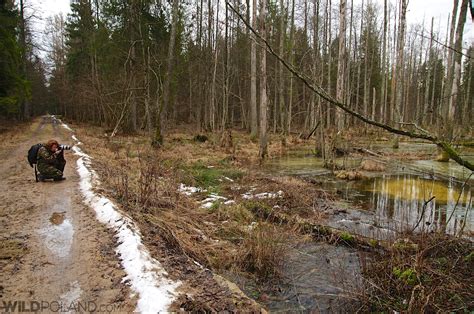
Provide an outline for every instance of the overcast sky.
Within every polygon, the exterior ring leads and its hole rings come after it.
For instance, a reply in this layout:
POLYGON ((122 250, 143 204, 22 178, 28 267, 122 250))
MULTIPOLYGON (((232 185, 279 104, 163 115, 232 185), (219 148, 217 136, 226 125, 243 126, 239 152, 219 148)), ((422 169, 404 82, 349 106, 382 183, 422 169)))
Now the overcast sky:
MULTIPOLYGON (((425 19, 426 28, 429 28, 431 17, 435 17, 434 26, 440 25, 440 31, 443 35, 446 31, 447 20, 449 15, 452 12, 453 0, 409 0, 407 19, 408 23, 422 23, 425 19)), ((42 16, 44 20, 49 16, 60 13, 64 13, 64 15, 70 12, 70 0, 31 0, 35 5, 35 7, 39 9, 38 13, 42 16)), ((469 44, 474 42, 474 25, 469 13, 465 27, 464 46, 468 46, 469 44)), ((360 3, 362 0, 354 0, 354 4, 360 3)), ((337 0, 333 1, 333 5, 337 5, 337 0)), ((376 3, 382 0, 372 0, 376 3)), ((389 2, 395 3, 395 0, 389 0, 389 2)))

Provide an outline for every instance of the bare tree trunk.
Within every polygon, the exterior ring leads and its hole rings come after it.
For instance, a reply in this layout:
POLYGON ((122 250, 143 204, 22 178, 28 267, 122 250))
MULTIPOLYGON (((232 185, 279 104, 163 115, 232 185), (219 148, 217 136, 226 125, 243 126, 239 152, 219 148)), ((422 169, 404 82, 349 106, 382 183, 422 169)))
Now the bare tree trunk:
POLYGON ((223 96, 222 120, 222 130, 226 130, 228 122, 227 120, 228 118, 229 98, 229 59, 229 25, 228 8, 229 7, 225 6, 225 32, 224 63, 223 96))
MULTIPOLYGON (((415 120, 419 125, 423 125, 423 123, 425 112, 425 107, 426 109, 424 102, 421 101, 421 93, 420 88, 417 83, 416 92, 416 113, 415 120)), ((423 53, 424 33, 424 29, 422 29, 421 36, 420 50, 419 53, 417 66, 418 70, 417 79, 420 80, 421 78, 419 73, 422 65, 423 60, 423 53)))
MULTIPOLYGON (((345 87, 346 92, 345 101, 349 107, 351 107, 352 101, 352 97, 351 99, 352 93, 353 83, 351 79, 351 57, 352 51, 353 29, 353 11, 354 5, 353 0, 351 0, 350 14, 349 31, 349 41, 346 45, 346 63, 345 74, 346 78, 345 87)), ((349 124, 348 117, 344 116, 344 124, 349 124)))
MULTIPOLYGON (((150 104, 151 100, 150 89, 150 85, 149 70, 151 66, 150 61, 150 54, 149 47, 147 47, 147 51, 145 67, 145 78, 144 76, 146 92, 145 103, 146 122, 147 128, 148 133, 151 135, 153 131, 152 117, 151 115, 150 104)), ((145 55, 144 58, 145 60, 145 55)))
POLYGON ((380 119, 382 122, 385 118, 385 114, 387 110, 386 93, 386 87, 387 83, 386 78, 387 74, 386 67, 387 35, 388 31, 387 22, 388 22, 387 1, 388 0, 384 0, 384 9, 383 30, 382 53, 381 67, 382 71, 382 79, 381 96, 380 119))
MULTIPOLYGON (((319 10, 320 4, 319 0, 313 0, 313 58, 312 62, 313 80, 319 84, 320 84, 321 76, 319 72, 322 67, 320 63, 319 52, 319 43, 318 39, 319 31, 319 10)), ((317 106, 316 103, 316 95, 313 93, 311 93, 311 101, 310 124, 311 129, 316 123, 317 112, 316 111, 317 106)), ((319 96, 317 99, 318 103, 320 102, 319 96)))
MULTIPOLYGON (((443 99, 445 99, 443 112, 444 116, 448 117, 451 97, 450 96, 452 92, 454 77, 454 69, 453 65, 454 59, 454 53, 452 49, 448 50, 447 64, 446 68, 447 72, 444 92, 443 99)), ((456 22, 459 3, 459 0, 453 0, 453 9, 451 18, 449 38, 449 47, 454 47, 454 41, 456 26, 456 22)))
MULTIPOLYGON (((286 107, 285 104, 285 82, 283 72, 283 65, 278 63, 278 80, 279 84, 278 89, 278 106, 276 102, 274 103, 275 108, 275 112, 279 112, 280 116, 280 120, 281 124, 280 125, 282 129, 284 128, 286 107)), ((279 47, 279 54, 284 57, 285 53, 284 52, 284 45, 286 26, 285 19, 286 21, 286 11, 283 0, 279 0, 280 5, 281 17, 279 28, 280 26, 279 47)), ((274 115, 274 124, 278 126, 278 115, 274 115)))
MULTIPOLYGON (((290 82, 288 108, 286 116, 286 124, 282 126, 286 135, 290 134, 291 128, 292 111, 293 103, 294 78, 293 75, 290 75, 290 82)), ((290 24, 289 51, 289 59, 291 64, 294 64, 294 43, 295 23, 294 19, 295 11, 295 0, 292 0, 292 7, 290 24)))
POLYGON ((211 88, 210 107, 210 126, 212 131, 214 131, 216 127, 217 104, 216 87, 217 72, 218 58, 218 49, 219 19, 219 0, 217 0, 217 5, 215 26, 214 57, 211 88))
POLYGON ((138 21, 136 20, 137 16, 138 5, 137 0, 132 0, 129 7, 130 13, 130 42, 131 48, 130 68, 128 72, 131 81, 130 88, 130 108, 129 127, 133 132, 137 132, 137 104, 138 98, 136 94, 137 84, 136 76, 134 70, 137 65, 136 58, 136 48, 137 38, 135 30, 136 25, 138 21))
MULTIPOLYGON (((466 74, 468 75, 467 86, 466 85, 467 90, 466 95, 464 101, 464 108, 463 121, 461 122, 468 122, 472 121, 470 116, 471 116, 474 109, 472 96, 471 93, 471 86, 473 77, 473 73, 472 71, 474 67, 474 65, 470 64, 469 68, 469 72, 466 74)), ((471 47, 471 60, 473 60, 474 58, 474 49, 473 51, 471 47)))
MULTIPOLYGON (((267 85, 266 62, 266 48, 262 46, 261 51, 260 76, 260 88, 261 92, 260 101, 260 142, 259 157, 264 160, 268 155, 267 146, 267 85)), ((260 0, 260 36, 266 41, 266 0, 260 0)))
MULTIPOLYGON (((368 111, 368 105, 369 87, 370 85, 368 77, 368 68, 370 63, 368 55, 368 38, 367 38, 365 43, 364 52, 365 56, 364 65, 364 77, 363 82, 364 86, 363 93, 364 93, 363 98, 363 111, 365 116, 369 116, 368 111)), ((367 20, 366 32, 368 32, 368 30, 369 24, 367 20)), ((364 20, 364 17, 362 17, 362 20, 364 20)), ((362 27, 361 29, 361 35, 362 33, 362 27)))
MULTIPOLYGON (((20 42, 22 51, 21 55, 22 59, 21 61, 22 69, 22 73, 25 80, 28 80, 27 65, 27 56, 28 48, 26 42, 26 25, 24 13, 24 0, 20 0, 20 42)), ((28 119, 31 115, 31 107, 30 100, 26 96, 23 100, 23 109, 22 107, 23 115, 23 119, 28 119)))
POLYGON ((430 105, 429 90, 430 84, 429 73, 430 69, 429 67, 430 63, 429 63, 431 56, 432 46, 434 33, 433 35, 433 19, 432 17, 431 26, 430 37, 430 41, 429 46, 425 54, 426 77, 424 78, 426 79, 425 84, 424 105, 425 107, 429 108, 433 108, 433 104, 431 103, 430 105))
MULTIPOLYGON (((338 60, 337 87, 336 88, 336 100, 343 102, 344 100, 345 77, 346 51, 346 0, 340 0, 339 13, 339 20, 340 24, 339 29, 339 37, 338 60)), ((344 118, 342 110, 338 107, 336 110, 336 116, 337 130, 339 131, 343 130, 344 126, 344 118)))
MULTIPOLYGON (((449 132, 448 136, 452 137, 453 135, 455 110, 458 105, 458 94, 460 85, 461 75, 461 66, 462 56, 459 52, 454 55, 454 71, 453 82, 449 99, 448 122, 449 132)), ((462 51, 462 43, 464 30, 464 26, 466 21, 467 14, 468 0, 462 0, 458 22, 456 30, 456 39, 454 47, 455 51, 462 51)))
MULTIPOLYGON (((196 128, 199 133, 202 127, 202 115, 204 98, 203 95, 203 89, 201 85, 202 76, 201 71, 202 73, 202 66, 201 62, 198 62, 197 67, 197 71, 196 75, 198 84, 197 83, 198 95, 197 101, 195 105, 196 128)), ((199 6, 196 10, 197 14, 199 14, 198 18, 199 22, 197 27, 198 27, 197 37, 199 53, 198 61, 200 61, 203 50, 203 42, 202 38, 203 34, 203 0, 198 1, 200 2, 196 1, 196 5, 199 6)))
POLYGON ((400 0, 400 5, 401 5, 399 14, 400 14, 398 33, 397 44, 396 74, 395 100, 395 104, 396 122, 399 122, 401 118, 401 111, 403 99, 403 91, 402 84, 403 80, 404 60, 405 37, 406 25, 406 14, 407 10, 408 0, 400 0))
MULTIPOLYGON (((331 89, 332 81, 332 77, 331 73, 332 71, 331 67, 332 63, 332 51, 331 46, 332 42, 332 35, 331 31, 332 27, 331 22, 332 20, 331 15, 331 0, 327 0, 327 9, 326 7, 327 13, 326 18, 328 36, 327 46, 328 52, 328 70, 327 83, 328 81, 327 88, 328 92, 331 96, 332 87, 331 89)), ((329 127, 332 123, 331 118, 331 114, 332 108, 327 108, 326 112, 327 114, 327 124, 325 124, 329 127)))
POLYGON ((157 118, 157 124, 154 138, 152 142, 152 146, 160 147, 163 143, 163 136, 162 132, 163 122, 163 112, 164 108, 169 108, 170 90, 170 83, 173 72, 174 53, 176 36, 176 31, 177 25, 179 4, 179 0, 173 0, 172 9, 172 23, 171 27, 170 40, 168 50, 167 71, 164 83, 163 92, 163 101, 158 109, 157 118))
MULTIPOLYGON (((252 139, 257 136, 258 129, 257 104, 257 59, 256 44, 257 38, 252 34, 251 47, 251 83, 250 102, 251 134, 252 139)), ((257 30, 257 0, 252 0, 252 26, 257 30)))
MULTIPOLYGON (((355 109, 356 111, 360 111, 360 80, 362 68, 362 61, 359 57, 357 69, 357 79, 356 94, 355 99, 356 97, 355 109)), ((360 25, 360 29, 359 36, 361 35, 363 31, 364 19, 364 0, 362 0, 361 9, 360 25)), ((358 47, 361 45, 360 40, 359 41, 358 45, 356 41, 355 45, 355 49, 357 52, 360 48, 358 47)))

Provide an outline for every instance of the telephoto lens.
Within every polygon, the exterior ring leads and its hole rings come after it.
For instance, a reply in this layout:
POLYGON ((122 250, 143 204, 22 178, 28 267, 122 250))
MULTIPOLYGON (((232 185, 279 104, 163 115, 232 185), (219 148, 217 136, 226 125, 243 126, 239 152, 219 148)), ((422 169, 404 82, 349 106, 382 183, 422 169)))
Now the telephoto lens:
POLYGON ((59 144, 59 149, 62 150, 71 150, 72 147, 68 145, 65 145, 61 144, 60 146, 59 144))

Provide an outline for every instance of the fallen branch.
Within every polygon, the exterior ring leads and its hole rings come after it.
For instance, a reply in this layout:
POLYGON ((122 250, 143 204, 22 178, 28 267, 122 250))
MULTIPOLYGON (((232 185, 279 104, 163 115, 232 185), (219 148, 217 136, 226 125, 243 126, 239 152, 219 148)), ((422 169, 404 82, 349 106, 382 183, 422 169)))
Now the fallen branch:
POLYGON ((304 136, 304 135, 300 137, 303 139, 308 140, 314 133, 318 127, 320 125, 321 121, 318 121, 318 123, 316 125, 308 135, 304 136))
POLYGON ((234 7, 228 0, 226 0, 226 4, 241 20, 246 26, 259 40, 265 44, 267 51, 271 54, 307 87, 329 103, 341 109, 351 115, 366 123, 386 130, 392 133, 409 137, 427 140, 435 144, 446 152, 452 160, 474 172, 474 164, 464 159, 453 149, 449 143, 433 135, 429 134, 413 132, 402 130, 368 118, 361 114, 351 109, 345 104, 336 100, 323 89, 319 86, 315 84, 308 78, 307 78, 292 65, 288 63, 277 53, 273 49, 267 40, 262 37, 234 7))
POLYGON ((355 148, 354 150, 361 153, 365 153, 372 156, 379 157, 383 157, 383 155, 379 153, 371 151, 371 150, 363 148, 355 148))

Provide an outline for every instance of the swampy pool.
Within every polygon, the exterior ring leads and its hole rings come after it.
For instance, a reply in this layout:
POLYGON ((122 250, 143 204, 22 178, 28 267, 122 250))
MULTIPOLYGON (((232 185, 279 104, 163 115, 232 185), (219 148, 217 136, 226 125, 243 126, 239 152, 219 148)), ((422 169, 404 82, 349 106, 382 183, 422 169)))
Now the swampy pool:
MULTIPOLYGON (((323 161, 307 151, 292 152, 268 162, 265 170, 274 174, 296 176, 317 181, 324 190, 335 192, 348 208, 360 209, 363 217, 370 225, 383 225, 393 230, 399 231, 414 230, 441 230, 453 234, 457 233, 461 228, 468 234, 474 230, 474 221, 472 213, 472 204, 474 175, 467 181, 471 172, 452 161, 443 163, 432 160, 423 160, 394 162, 388 163, 385 172, 375 172, 365 173, 367 178, 357 181, 337 180, 327 169, 323 168, 323 161)), ((401 143, 400 148, 404 151, 421 151, 436 154, 436 146, 424 143, 401 143)), ((342 158, 336 160, 337 164, 344 165, 346 169, 357 168, 362 161, 362 157, 342 158)), ((371 148, 386 152, 394 149, 381 144, 371 146, 371 148)), ((472 160, 474 153, 471 148, 464 151, 468 159, 472 160)), ((348 218, 340 221, 348 222, 348 218)), ((360 214, 357 219, 361 219, 360 214)))

